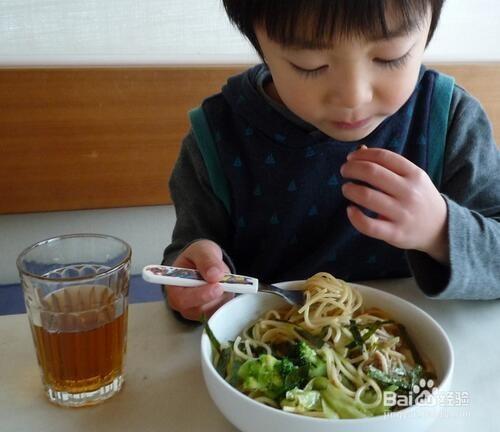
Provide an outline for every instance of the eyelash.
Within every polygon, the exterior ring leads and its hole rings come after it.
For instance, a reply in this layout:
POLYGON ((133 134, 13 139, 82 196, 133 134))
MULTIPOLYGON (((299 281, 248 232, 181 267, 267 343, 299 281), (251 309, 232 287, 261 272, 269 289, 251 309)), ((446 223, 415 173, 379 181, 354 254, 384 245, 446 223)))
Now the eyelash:
POLYGON ((407 62, 411 55, 411 54, 412 53, 408 52, 399 58, 391 60, 376 59, 375 61, 382 67, 390 69, 395 69, 403 67, 407 62))
MULTIPOLYGON (((397 69, 403 67, 407 62, 412 53, 408 52, 399 58, 391 60, 375 59, 376 63, 380 65, 381 67, 391 69, 397 69)), ((290 63, 295 70, 306 78, 313 78, 317 76, 326 70, 329 66, 322 66, 316 69, 310 70, 301 68, 293 63, 290 63)))
POLYGON ((306 78, 312 78, 320 74, 325 70, 329 67, 327 66, 322 66, 318 68, 311 70, 301 68, 298 66, 292 63, 290 63, 295 70, 306 78))

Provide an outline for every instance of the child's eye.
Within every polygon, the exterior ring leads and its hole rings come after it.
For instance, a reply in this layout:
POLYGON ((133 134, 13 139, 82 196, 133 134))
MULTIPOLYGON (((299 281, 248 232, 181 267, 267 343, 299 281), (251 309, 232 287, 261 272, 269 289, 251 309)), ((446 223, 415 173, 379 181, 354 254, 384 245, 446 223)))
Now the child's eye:
POLYGON ((389 60, 388 60, 377 58, 373 60, 382 67, 388 68, 391 69, 395 69, 403 67, 407 62, 410 57, 410 52, 409 52, 398 58, 389 60))
POLYGON ((317 68, 311 69, 306 69, 298 66, 292 63, 290 63, 291 65, 297 72, 306 77, 314 77, 320 74, 328 68, 328 65, 324 65, 317 68))

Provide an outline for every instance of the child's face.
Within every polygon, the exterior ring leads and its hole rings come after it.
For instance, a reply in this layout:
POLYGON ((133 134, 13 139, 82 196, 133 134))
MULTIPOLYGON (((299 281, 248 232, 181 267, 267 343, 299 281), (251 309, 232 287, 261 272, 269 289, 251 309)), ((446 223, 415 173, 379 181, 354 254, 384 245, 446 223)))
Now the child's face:
MULTIPOLYGON (((337 41, 329 48, 324 50, 298 49, 284 47, 270 39, 262 27, 257 26, 256 33, 261 48, 273 78, 273 84, 265 89, 272 97, 283 104, 301 118, 332 138, 343 141, 357 141, 367 136, 387 118, 396 112, 408 100, 416 85, 429 31, 430 12, 428 18, 409 34, 404 32, 388 39, 370 40, 355 38, 337 41)), ((398 23, 387 16, 388 26, 391 31, 399 29, 398 23)))

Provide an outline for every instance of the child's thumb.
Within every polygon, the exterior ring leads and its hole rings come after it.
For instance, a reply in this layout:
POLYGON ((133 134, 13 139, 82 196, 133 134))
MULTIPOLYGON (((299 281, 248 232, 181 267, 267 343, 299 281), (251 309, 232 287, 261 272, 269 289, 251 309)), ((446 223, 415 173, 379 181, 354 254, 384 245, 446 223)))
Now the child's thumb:
POLYGON ((222 259, 222 252, 219 246, 212 242, 204 241, 199 244, 200 247, 196 248, 191 258, 195 263, 197 269, 205 280, 210 283, 216 283, 225 275, 223 274, 230 272, 227 266, 222 259))

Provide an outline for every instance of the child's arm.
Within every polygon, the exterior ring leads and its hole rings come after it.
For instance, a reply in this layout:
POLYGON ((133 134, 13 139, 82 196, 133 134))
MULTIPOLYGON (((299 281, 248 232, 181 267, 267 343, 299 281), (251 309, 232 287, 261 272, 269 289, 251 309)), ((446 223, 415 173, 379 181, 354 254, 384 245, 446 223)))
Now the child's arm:
MULTIPOLYGON (((224 248, 229 244, 231 220, 223 204, 214 194, 208 178, 208 173, 192 130, 185 138, 182 144, 178 158, 169 181, 169 187, 172 200, 175 206, 176 216, 176 223, 173 231, 171 244, 165 249, 162 264, 167 265, 172 265, 175 259, 182 249, 195 240, 204 238, 211 239, 224 248)), ((231 269, 232 265, 228 257, 224 255, 225 260, 231 269)))
POLYGON ((409 263, 419 285, 425 293, 439 298, 488 299, 500 298, 500 198, 500 152, 496 145, 488 118, 478 101, 461 89, 457 87, 452 101, 451 120, 447 140, 442 183, 440 190, 447 203, 448 223, 449 253, 451 264, 449 268, 441 266, 424 254, 413 251, 408 253, 409 263))
MULTIPOLYGON (((183 142, 180 153, 169 182, 172 199, 175 205, 177 220, 173 231, 172 242, 165 250, 162 264, 199 269, 207 281, 216 282, 224 272, 234 272, 234 268, 228 256, 221 248, 228 244, 231 223, 228 214, 220 200, 213 194, 205 166, 194 137, 191 132, 183 142), (216 268, 211 272, 212 267, 216 268)), ((198 320, 202 314, 209 315, 232 296, 227 293, 223 294, 219 286, 214 283, 196 288, 168 287, 166 293, 169 306, 187 319, 198 320)))

